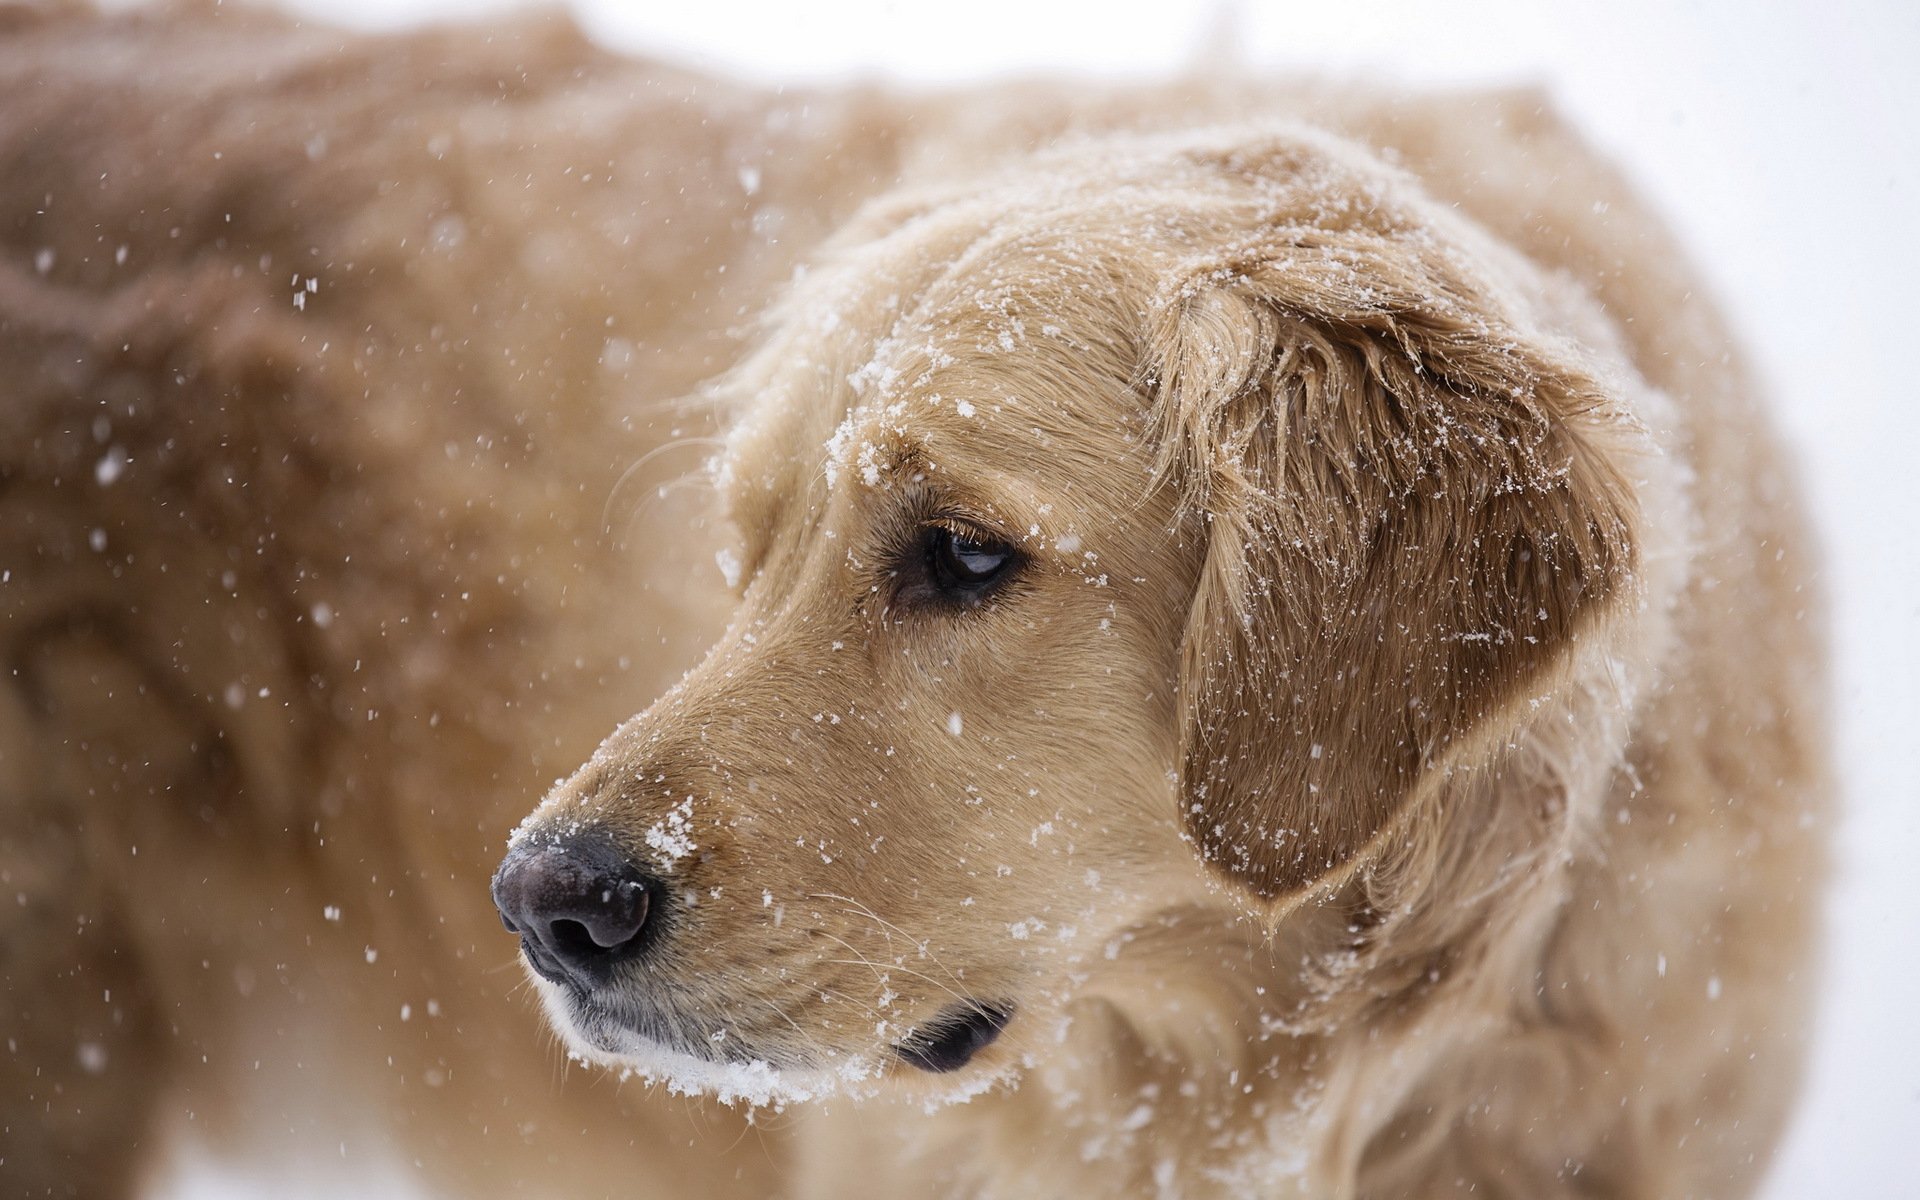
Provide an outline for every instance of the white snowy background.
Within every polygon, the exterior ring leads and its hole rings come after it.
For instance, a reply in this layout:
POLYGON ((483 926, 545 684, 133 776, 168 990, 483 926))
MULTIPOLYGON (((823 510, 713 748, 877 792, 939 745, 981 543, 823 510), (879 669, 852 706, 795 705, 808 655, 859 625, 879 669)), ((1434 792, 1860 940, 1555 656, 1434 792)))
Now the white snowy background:
MULTIPOLYGON (((1246 64, 1411 83, 1537 81, 1634 176, 1676 225, 1772 383, 1824 536, 1838 652, 1834 709, 1847 808, 1837 841, 1826 983, 1809 1088, 1764 1196, 1910 1197, 1920 1117, 1920 878, 1911 860, 1920 845, 1920 534, 1920 402, 1911 383, 1920 297, 1920 6, 1909 0, 1630 0, 1574 5, 1545 0, 1193 3, 1189 0, 765 0, 574 0, 579 20, 605 44, 763 81, 877 78, 909 84, 973 81, 1011 73, 1071 72, 1121 78, 1168 75, 1225 44, 1246 64)), ((210 1164, 189 1151, 160 1190, 167 1200, 412 1195, 370 1163, 340 1164, 340 1174, 264 1177, 210 1164)), ((292 7, 325 20, 375 29, 500 11, 514 0, 292 0, 292 7)))

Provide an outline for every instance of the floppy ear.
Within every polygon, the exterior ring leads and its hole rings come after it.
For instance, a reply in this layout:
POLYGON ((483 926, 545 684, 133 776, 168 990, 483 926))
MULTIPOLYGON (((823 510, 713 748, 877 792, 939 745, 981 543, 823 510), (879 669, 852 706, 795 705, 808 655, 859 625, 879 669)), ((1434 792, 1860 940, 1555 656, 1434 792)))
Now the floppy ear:
POLYGON ((1184 639, 1181 696, 1185 827, 1214 868, 1265 901, 1337 884, 1431 800, 1452 772, 1486 765, 1522 731, 1533 703, 1566 683, 1577 646, 1635 603, 1633 490, 1601 448, 1619 440, 1620 404, 1584 373, 1512 328, 1444 262, 1379 236, 1308 229, 1252 264, 1211 270, 1166 305, 1154 348, 1164 467, 1182 478, 1185 499, 1205 521, 1207 548, 1184 639))

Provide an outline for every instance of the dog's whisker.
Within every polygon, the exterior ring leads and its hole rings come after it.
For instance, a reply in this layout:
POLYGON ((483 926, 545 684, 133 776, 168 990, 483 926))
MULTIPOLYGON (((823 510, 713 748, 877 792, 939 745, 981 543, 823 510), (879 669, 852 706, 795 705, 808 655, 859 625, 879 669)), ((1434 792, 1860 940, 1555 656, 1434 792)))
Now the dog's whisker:
MULTIPOLYGON (((920 979, 943 992, 957 1002, 964 1004, 973 1004, 975 998, 946 984, 938 979, 904 966, 893 964, 883 967, 862 956, 859 960, 819 959, 824 964, 865 967, 874 973, 877 981, 884 988, 889 987, 895 974, 903 974, 920 979)), ((883 1016, 878 1008, 870 1003, 867 1007, 869 1014, 879 1018, 883 1016)))
MULTIPOLYGON (((898 964, 888 967, 888 978, 895 973, 903 974, 923 981, 945 993, 957 1001, 969 1004, 973 1003, 975 998, 956 990, 943 981, 927 974, 898 964)), ((873 965, 869 963, 856 963, 846 960, 826 959, 821 962, 844 965, 873 965)))
POLYGON ((507 960, 490 967, 484 968, 482 973, 489 976, 494 976, 505 972, 523 969, 516 955, 515 959, 507 960))
POLYGON ((718 435, 687 435, 665 442, 644 453, 626 468, 616 480, 611 490, 616 499, 623 486, 630 482, 637 473, 654 460, 666 454, 691 446, 719 447, 725 445, 725 438, 718 435))
POLYGON ((845 948, 856 957, 858 961, 848 965, 858 965, 867 967, 878 978, 884 974, 884 968, 875 963, 858 948, 844 938, 825 930, 817 929, 810 931, 816 936, 823 937, 845 948))
POLYGON ((815 989, 817 994, 829 999, 846 1003, 858 1009, 864 1017, 877 1022, 886 1019, 886 1014, 870 1003, 858 997, 830 987, 824 986, 815 989))
POLYGON ((652 505, 683 491, 711 487, 711 482, 703 468, 697 468, 662 484, 639 500, 615 539, 617 544, 624 545, 635 527, 647 515, 652 505))
POLYGON ((895 931, 914 945, 916 953, 926 958, 944 971, 956 987, 964 987, 964 983, 930 948, 930 939, 919 939, 897 924, 881 916, 864 903, 853 898, 833 893, 813 893, 808 898, 834 900, 849 906, 848 911, 871 920, 881 928, 883 935, 889 930, 895 931))
MULTIPOLYGON (((612 533, 612 515, 624 492, 646 466, 664 455, 690 447, 699 446, 718 448, 725 445, 725 438, 711 435, 697 435, 678 438, 651 449, 623 470, 612 486, 603 509, 601 525, 604 532, 612 533)), ((704 465, 675 478, 672 484, 680 484, 689 479, 696 478, 704 471, 704 465)), ((636 507, 635 514, 629 518, 628 527, 644 508, 642 504, 636 507)))

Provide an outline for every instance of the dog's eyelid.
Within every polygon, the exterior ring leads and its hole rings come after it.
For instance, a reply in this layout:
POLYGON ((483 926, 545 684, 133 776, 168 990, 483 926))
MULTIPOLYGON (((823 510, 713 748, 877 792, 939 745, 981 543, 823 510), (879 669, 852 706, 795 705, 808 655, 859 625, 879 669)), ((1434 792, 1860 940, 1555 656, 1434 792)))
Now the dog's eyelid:
POLYGON ((1031 555, 1045 544, 1040 517, 1049 506, 1041 505, 1036 513, 1027 512, 1034 506, 993 502, 974 489, 958 494, 930 495, 925 498, 919 514, 919 524, 943 527, 958 535, 983 538, 1004 544, 1031 555))
POLYGON ((1000 529, 993 523, 970 516, 941 514, 928 518, 924 525, 942 529, 955 536, 977 542, 1000 544, 1022 553, 1027 553, 1024 538, 1013 536, 1000 529))

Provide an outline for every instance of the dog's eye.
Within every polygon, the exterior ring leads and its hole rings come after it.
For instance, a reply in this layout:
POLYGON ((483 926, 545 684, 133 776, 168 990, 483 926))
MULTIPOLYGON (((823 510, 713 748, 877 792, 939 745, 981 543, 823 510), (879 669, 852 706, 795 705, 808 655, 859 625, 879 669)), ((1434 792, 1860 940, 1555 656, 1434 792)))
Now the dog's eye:
POLYGON ((1016 561, 1017 553, 1012 547, 987 537, 933 525, 924 532, 926 563, 935 591, 954 599, 977 600, 996 582, 1008 573, 1016 561))

